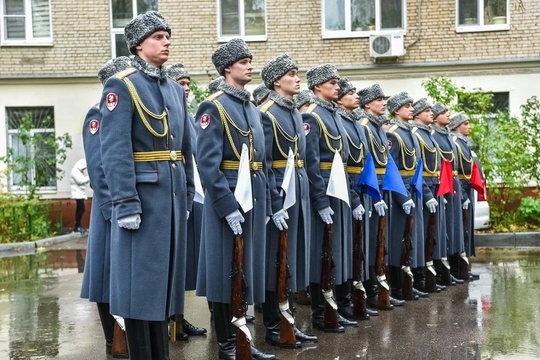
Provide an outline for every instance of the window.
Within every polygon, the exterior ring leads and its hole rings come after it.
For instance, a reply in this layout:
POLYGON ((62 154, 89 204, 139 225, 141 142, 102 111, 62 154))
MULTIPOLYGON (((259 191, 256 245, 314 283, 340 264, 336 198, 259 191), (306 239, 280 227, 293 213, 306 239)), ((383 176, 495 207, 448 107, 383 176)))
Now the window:
POLYGON ((130 56, 129 50, 127 47, 124 35, 124 27, 135 17, 139 14, 141 14, 151 10, 158 10, 158 0, 111 0, 111 26, 112 32, 111 36, 112 50, 113 57, 124 56, 130 56))
MULTIPOLYGON (((56 165, 56 155, 55 148, 50 145, 51 141, 55 141, 55 135, 54 112, 52 107, 21 107, 23 108, 7 107, 6 112, 8 127, 8 154, 10 148, 12 151, 11 156, 13 160, 25 158, 30 160, 28 165, 22 165, 28 171, 12 171, 9 175, 9 190, 20 191, 26 190, 24 184, 33 184, 41 191, 56 191, 56 185, 57 174, 56 165)), ((21 161, 15 161, 17 167, 21 166, 21 161)))
POLYGON ((220 41, 227 41, 235 37, 241 37, 247 41, 257 41, 266 40, 266 0, 218 0, 218 36, 220 41))
POLYGON ((456 15, 457 32, 485 31, 498 30, 509 30, 509 17, 510 11, 509 0, 457 0, 456 4, 457 8, 456 15))
POLYGON ((51 20, 50 11, 50 0, 2 0, 1 15, 2 36, 1 41, 2 45, 29 45, 52 44, 51 20))
POLYGON ((370 32, 381 32, 398 30, 403 31, 405 28, 405 0, 324 0, 322 12, 323 37, 327 38, 346 37, 368 36, 370 32))
MULTIPOLYGON (((508 114, 510 110, 509 103, 509 92, 492 92, 491 102, 489 106, 486 110, 486 117, 491 120, 496 120, 498 112, 503 112, 508 114)), ((466 96, 462 95, 458 95, 458 100, 462 105, 464 109, 474 110, 478 108, 478 104, 477 104, 466 96)))

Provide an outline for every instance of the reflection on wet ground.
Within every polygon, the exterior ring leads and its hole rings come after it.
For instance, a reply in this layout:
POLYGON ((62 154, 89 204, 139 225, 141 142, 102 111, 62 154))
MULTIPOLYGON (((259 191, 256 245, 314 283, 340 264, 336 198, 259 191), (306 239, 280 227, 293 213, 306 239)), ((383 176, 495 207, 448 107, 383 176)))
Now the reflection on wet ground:
MULTIPOLYGON (((319 343, 296 350, 277 349, 264 343, 264 330, 262 326, 262 315, 258 314, 251 328, 257 347, 277 354, 280 359, 457 359, 537 359, 540 352, 540 250, 480 249, 473 265, 474 272, 480 273, 480 280, 452 287, 448 290, 418 301, 408 302, 405 307, 388 312, 380 312, 380 316, 361 322, 359 328, 348 328, 344 334, 328 334, 312 330, 309 306, 297 306, 296 319, 298 328, 319 335, 319 343)), ((103 337, 95 305, 79 298, 85 254, 85 242, 73 241, 46 252, 30 255, 0 258, 0 359, 106 359, 103 337)), ((193 292, 187 292, 185 318, 196 325, 206 327, 209 331, 206 336, 192 337, 186 342, 171 343, 171 359, 217 359, 216 344, 205 300, 194 296, 193 292)))

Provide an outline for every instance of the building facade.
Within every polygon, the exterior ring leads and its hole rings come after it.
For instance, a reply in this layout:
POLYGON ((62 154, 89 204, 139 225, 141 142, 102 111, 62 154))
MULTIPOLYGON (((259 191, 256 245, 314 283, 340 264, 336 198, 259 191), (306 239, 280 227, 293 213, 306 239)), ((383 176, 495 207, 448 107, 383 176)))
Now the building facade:
MULTIPOLYGON (((60 0, 0 0, 0 156, 4 156, 9 147, 32 156, 44 149, 22 149, 17 135, 22 116, 31 113, 36 132, 57 135, 68 133, 72 136, 73 146, 64 165, 65 178, 44 183, 42 191, 47 198, 69 198, 69 170, 83 155, 81 128, 85 114, 100 98, 101 85, 97 78, 97 70, 111 57, 128 54, 122 34, 124 25, 138 13, 153 9, 160 10, 172 27, 170 63, 182 62, 202 87, 217 76, 211 61, 211 53, 221 43, 233 37, 243 37, 251 48, 256 75, 250 89, 261 83, 259 71, 268 60, 281 53, 289 53, 299 65, 305 89, 305 70, 320 64, 332 63, 359 88, 378 82, 389 96, 406 89, 414 98, 426 96, 421 83, 432 76, 447 76, 459 85, 491 91, 504 100, 511 114, 517 115, 526 99, 540 92, 540 37, 535 36, 540 2, 533 0, 327 0, 305 1, 273 0, 201 0, 196 2, 183 0, 93 0, 84 2, 60 0)), ((9 191, 19 190, 16 177, 2 178, 9 191)))

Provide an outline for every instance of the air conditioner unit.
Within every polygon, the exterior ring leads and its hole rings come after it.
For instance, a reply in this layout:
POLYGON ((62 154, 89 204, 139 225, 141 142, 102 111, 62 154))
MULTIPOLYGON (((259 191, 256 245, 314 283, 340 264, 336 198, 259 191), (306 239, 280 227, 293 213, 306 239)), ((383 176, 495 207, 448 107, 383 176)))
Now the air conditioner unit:
POLYGON ((370 35, 370 56, 374 58, 387 57, 394 57, 403 56, 405 53, 404 43, 404 39, 403 34, 383 34, 379 35, 373 34, 375 35, 370 35))

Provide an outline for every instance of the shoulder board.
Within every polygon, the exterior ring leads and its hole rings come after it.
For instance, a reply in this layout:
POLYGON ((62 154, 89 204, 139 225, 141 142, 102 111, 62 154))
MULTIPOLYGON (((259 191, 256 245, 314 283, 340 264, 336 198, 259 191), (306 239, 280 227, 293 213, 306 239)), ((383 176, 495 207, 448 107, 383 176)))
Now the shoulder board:
POLYGON ((120 79, 123 79, 138 71, 138 70, 132 67, 131 67, 122 71, 121 71, 114 76, 120 79))
POLYGON ((215 93, 208 96, 205 100, 208 101, 212 101, 216 99, 222 95, 224 94, 224 92, 220 90, 220 91, 215 92, 215 93))
POLYGON ((274 101, 270 99, 267 101, 266 101, 260 109, 260 111, 266 113, 269 109, 274 103, 274 101))
POLYGON ((413 127, 411 131, 412 133, 416 133, 418 130, 418 128, 417 127, 413 127))
POLYGON ((308 108, 307 108, 305 112, 307 113, 311 113, 316 109, 318 105, 314 103, 310 104, 308 108))
POLYGON ((361 124, 364 126, 368 125, 369 121, 369 120, 368 118, 364 118, 363 120, 362 118, 361 124))
POLYGON ((400 126, 396 125, 392 125, 389 129, 388 132, 390 133, 394 133, 397 129, 400 126))

